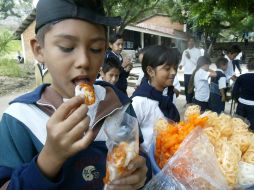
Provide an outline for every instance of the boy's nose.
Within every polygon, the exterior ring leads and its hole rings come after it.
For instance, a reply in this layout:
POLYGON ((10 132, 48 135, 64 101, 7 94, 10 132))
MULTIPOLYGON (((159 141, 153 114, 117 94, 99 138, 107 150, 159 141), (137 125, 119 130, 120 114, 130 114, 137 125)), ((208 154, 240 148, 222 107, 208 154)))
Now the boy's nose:
POLYGON ((79 53, 76 57, 76 62, 75 66, 78 68, 88 68, 89 66, 89 60, 88 56, 86 52, 81 52, 83 53, 79 53))

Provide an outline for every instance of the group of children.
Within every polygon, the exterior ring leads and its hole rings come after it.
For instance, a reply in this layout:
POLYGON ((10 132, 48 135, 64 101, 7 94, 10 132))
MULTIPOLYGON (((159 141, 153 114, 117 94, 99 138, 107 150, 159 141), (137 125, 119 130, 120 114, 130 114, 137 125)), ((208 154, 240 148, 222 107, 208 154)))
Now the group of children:
MULTIPOLYGON (((173 96, 176 91, 173 87, 179 61, 179 54, 175 49, 162 46, 152 46, 143 52, 142 65, 144 76, 130 99, 127 95, 127 78, 132 67, 131 61, 122 58, 123 40, 122 36, 116 35, 109 39, 110 50, 106 52, 107 42, 107 30, 105 26, 114 26, 120 24, 119 18, 105 17, 102 1, 53 0, 39 0, 36 10, 36 36, 31 42, 31 46, 36 59, 47 66, 52 78, 52 84, 44 84, 38 87, 33 91, 15 99, 11 102, 9 107, 4 113, 0 125, 0 187, 4 189, 34 189, 38 190, 51 189, 124 189, 128 190, 140 189, 151 177, 151 170, 150 163, 147 157, 153 138, 153 126, 156 120, 163 117, 176 122, 180 120, 179 112, 173 102, 173 96), (106 163, 107 151, 106 142, 107 138, 103 128, 107 125, 112 125, 118 113, 136 116, 140 129, 139 139, 140 143, 140 154, 128 164, 129 171, 126 175, 109 183, 105 186, 102 182, 106 172, 106 163), (75 96, 75 86, 84 82, 94 86, 96 97, 94 105, 85 105, 83 99, 79 96, 75 96), (100 70, 100 79, 96 78, 100 70)), ((195 92, 195 100, 204 110, 207 105, 202 103, 208 101, 208 78, 212 77, 211 93, 214 101, 219 100, 223 103, 225 99, 225 76, 223 72, 227 67, 227 60, 220 58, 216 63, 218 68, 216 72, 209 70, 210 60, 206 57, 199 57, 198 65, 191 79, 195 92), (202 90, 205 86, 206 90, 202 90)))

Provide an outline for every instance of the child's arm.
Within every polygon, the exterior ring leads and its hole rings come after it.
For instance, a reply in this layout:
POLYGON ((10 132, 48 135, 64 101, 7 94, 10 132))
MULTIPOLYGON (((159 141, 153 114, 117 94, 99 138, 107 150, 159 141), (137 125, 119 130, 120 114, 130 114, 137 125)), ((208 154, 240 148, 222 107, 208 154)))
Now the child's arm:
POLYGON ((220 89, 220 93, 222 97, 221 96, 221 101, 223 102, 227 101, 226 100, 225 90, 224 89, 220 89))
POLYGON ((60 170, 64 162, 70 157, 82 150, 87 148, 93 140, 93 131, 89 127, 89 123, 90 119, 87 114, 88 108, 84 103, 84 100, 79 96, 77 96, 62 104, 56 111, 49 120, 47 124, 47 137, 45 145, 38 157, 37 163, 39 168, 46 177, 53 180, 57 177, 60 170))
POLYGON ((210 74, 208 75, 211 77, 216 77, 217 76, 216 72, 210 69, 209 70, 210 74))

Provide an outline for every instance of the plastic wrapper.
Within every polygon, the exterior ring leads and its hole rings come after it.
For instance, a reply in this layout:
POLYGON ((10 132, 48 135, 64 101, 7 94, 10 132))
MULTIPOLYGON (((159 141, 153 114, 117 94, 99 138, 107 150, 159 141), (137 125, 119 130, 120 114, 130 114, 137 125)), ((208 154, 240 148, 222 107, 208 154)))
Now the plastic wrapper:
POLYGON ((254 165, 252 164, 251 164, 244 162, 241 161, 239 164, 239 169, 238 178, 239 180, 238 184, 237 189, 243 189, 243 190, 247 188, 252 187, 254 184, 254 165))
POLYGON ((217 163, 216 155, 215 155, 213 146, 210 142, 205 134, 203 133, 201 128, 197 127, 187 136, 180 146, 178 150, 174 155, 157 175, 146 185, 144 189, 147 190, 157 189, 160 190, 186 190, 184 189, 193 190, 224 190, 228 189, 227 183, 217 163))
POLYGON ((120 113, 114 114, 114 118, 110 117, 109 120, 105 120, 105 128, 104 128, 107 138, 106 144, 108 148, 108 151, 106 167, 106 175, 104 179, 104 183, 106 184, 125 175, 129 172, 127 168, 130 161, 134 159, 139 153, 139 132, 137 119, 125 112, 118 112, 120 113), (109 122, 109 124, 106 123, 109 122))

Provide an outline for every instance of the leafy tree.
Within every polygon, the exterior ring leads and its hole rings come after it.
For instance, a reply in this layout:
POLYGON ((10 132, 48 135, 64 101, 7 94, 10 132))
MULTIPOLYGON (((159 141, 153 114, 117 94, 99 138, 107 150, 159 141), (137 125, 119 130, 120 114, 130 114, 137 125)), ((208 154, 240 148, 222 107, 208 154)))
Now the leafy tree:
POLYGON ((0 55, 2 55, 6 53, 8 53, 8 47, 9 49, 8 44, 13 40, 13 36, 11 32, 7 30, 4 30, 0 32, 0 55))
POLYGON ((32 0, 0 0, 0 19, 4 19, 8 17, 9 16, 22 17, 23 15, 27 15, 32 9, 32 0))
POLYGON ((150 12, 157 8, 159 4, 162 0, 113 0, 105 0, 105 8, 107 15, 112 16, 119 16, 119 14, 122 18, 122 23, 119 29, 118 30, 119 33, 123 33, 124 29, 128 24, 133 23, 134 23, 139 20, 145 16, 150 12))
POLYGON ((179 22, 186 23, 190 30, 198 35, 201 34, 204 36, 204 42, 209 51, 212 47, 213 43, 215 43, 219 36, 221 31, 230 29, 237 35, 239 34, 240 30, 245 31, 250 31, 253 26, 253 18, 254 12, 252 12, 253 6, 254 6, 253 1, 247 0, 238 1, 234 0, 168 0, 168 7, 170 7, 168 11, 174 20, 179 22))

